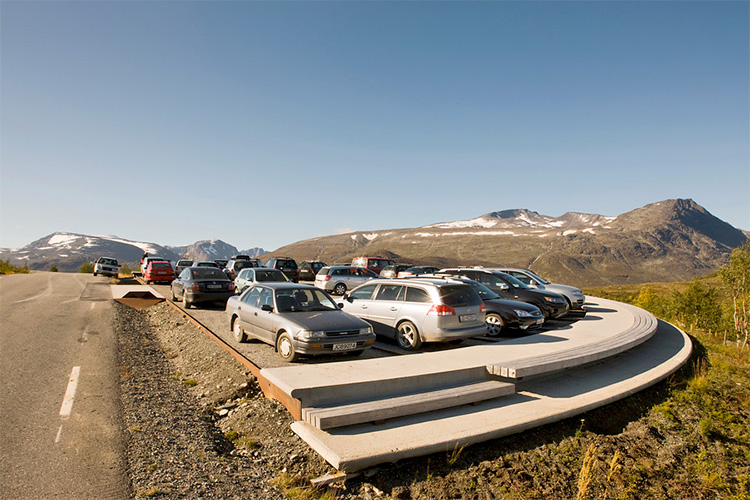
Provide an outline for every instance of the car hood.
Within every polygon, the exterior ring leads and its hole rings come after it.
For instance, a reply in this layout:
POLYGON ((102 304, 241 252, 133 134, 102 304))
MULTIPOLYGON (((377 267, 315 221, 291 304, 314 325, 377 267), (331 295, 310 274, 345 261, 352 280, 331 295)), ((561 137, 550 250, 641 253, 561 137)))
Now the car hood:
POLYGON ((487 309, 497 308, 500 309, 518 309, 526 311, 532 313, 541 313, 538 307, 528 303, 519 301, 503 299, 490 299, 484 301, 487 309))
POLYGON ((297 325, 300 329, 313 330, 349 330, 365 328, 370 326, 370 324, 345 312, 339 310, 335 311, 325 311, 297 312, 285 313, 282 315, 287 322, 297 325))
POLYGON ((572 286, 560 284, 552 283, 544 285, 547 290, 559 293, 576 294, 582 294, 580 289, 572 286))

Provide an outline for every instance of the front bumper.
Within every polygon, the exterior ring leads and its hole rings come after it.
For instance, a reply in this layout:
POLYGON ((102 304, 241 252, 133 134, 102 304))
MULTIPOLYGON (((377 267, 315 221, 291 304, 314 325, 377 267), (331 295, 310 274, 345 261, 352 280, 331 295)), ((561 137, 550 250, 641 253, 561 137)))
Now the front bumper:
POLYGON ((299 354, 308 355, 343 354, 361 351, 370 347, 375 341, 375 334, 369 334, 367 335, 362 335, 342 336, 333 338, 331 337, 324 337, 308 339, 294 339, 295 349, 299 354), (340 345, 345 344, 354 344, 354 347, 341 350, 333 350, 336 344, 340 345))

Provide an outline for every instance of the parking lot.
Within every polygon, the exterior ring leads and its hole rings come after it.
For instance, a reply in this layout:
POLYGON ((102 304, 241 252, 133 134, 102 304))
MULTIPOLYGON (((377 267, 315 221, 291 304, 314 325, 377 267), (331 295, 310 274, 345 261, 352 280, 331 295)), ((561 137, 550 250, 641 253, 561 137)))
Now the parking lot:
MULTIPOLYGON (((219 305, 203 305, 191 308, 186 312, 260 368, 268 368, 286 366, 291 364, 282 360, 275 351, 273 347, 258 340, 251 340, 241 344, 236 342, 230 330, 229 321, 223 307, 219 305)), ((515 337, 492 337, 466 339, 459 343, 434 343, 424 344, 417 352, 412 352, 402 349, 391 339, 379 337, 372 347, 359 356, 345 355, 305 357, 298 363, 305 364, 325 363, 355 359, 364 359, 400 355, 411 355, 423 352, 431 352, 476 345, 484 345, 501 342, 515 337)), ((578 319, 574 314, 564 319, 550 320, 541 328, 529 331, 524 335, 533 335, 541 332, 569 328, 571 323, 578 319)), ((171 296, 169 285, 152 284, 152 288, 168 300, 171 296)), ((184 311, 180 301, 173 303, 184 311)), ((338 302, 341 297, 333 295, 331 296, 338 302)))

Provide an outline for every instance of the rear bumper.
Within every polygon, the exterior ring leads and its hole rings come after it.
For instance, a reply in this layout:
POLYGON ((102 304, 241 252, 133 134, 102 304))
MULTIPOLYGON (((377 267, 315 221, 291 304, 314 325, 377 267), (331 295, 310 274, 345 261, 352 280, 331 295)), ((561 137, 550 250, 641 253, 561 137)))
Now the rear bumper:
POLYGON ((196 303, 219 302, 226 302, 231 297, 235 295, 234 290, 230 291, 210 292, 188 290, 186 293, 188 301, 194 304, 196 303))
POLYGON ((445 329, 437 328, 433 330, 419 332, 424 342, 442 342, 467 338, 485 336, 487 329, 484 323, 476 327, 456 329, 445 329))
POLYGON ((153 282, 163 282, 170 283, 175 279, 174 275, 147 275, 143 277, 145 280, 153 282))

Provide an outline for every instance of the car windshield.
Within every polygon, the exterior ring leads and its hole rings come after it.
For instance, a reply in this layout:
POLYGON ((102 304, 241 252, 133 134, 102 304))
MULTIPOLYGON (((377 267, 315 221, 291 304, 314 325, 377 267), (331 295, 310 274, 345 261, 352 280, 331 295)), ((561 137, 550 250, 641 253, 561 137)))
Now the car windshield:
POLYGON ((259 282, 282 282, 289 281, 287 277, 281 271, 273 269, 267 270, 259 270, 255 271, 255 280, 259 282))
POLYGON ((472 290, 469 286, 463 285, 451 285, 439 287, 439 292, 444 304, 455 307, 474 305, 479 305, 482 301, 478 294, 472 290))
POLYGON ((527 270, 526 272, 535 278, 543 284, 551 284, 550 282, 541 277, 535 273, 534 273, 531 271, 527 270))
POLYGON ((109 265, 118 265, 117 260, 113 259, 105 258, 100 258, 99 262, 102 264, 109 265))
POLYGON ((226 276, 221 270, 217 268, 207 267, 199 267, 193 269, 192 276, 193 274, 193 279, 218 280, 227 280, 226 276))
POLYGON ((326 293, 321 290, 313 288, 300 288, 298 289, 281 289, 275 291, 278 312, 299 312, 322 311, 333 311, 339 309, 333 301, 326 293))
POLYGON ((479 296, 484 300, 489 300, 502 298, 498 294, 486 286, 478 282, 474 281, 471 281, 466 283, 479 294, 479 296))
POLYGON ((510 285, 515 288, 524 289, 529 289, 532 288, 517 279, 510 275, 501 272, 502 279, 506 281, 510 285))

